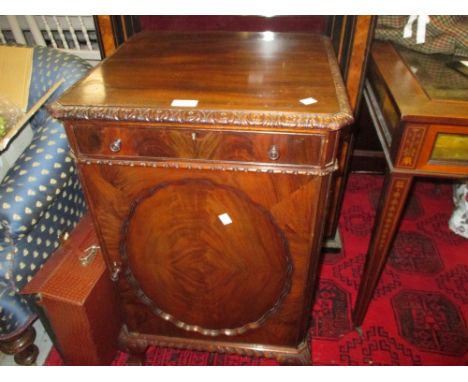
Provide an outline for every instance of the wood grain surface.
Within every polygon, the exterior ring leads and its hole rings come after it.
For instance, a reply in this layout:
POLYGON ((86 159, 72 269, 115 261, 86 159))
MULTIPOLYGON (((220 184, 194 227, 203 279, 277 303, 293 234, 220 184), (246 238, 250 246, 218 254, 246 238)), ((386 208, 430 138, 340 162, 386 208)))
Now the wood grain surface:
POLYGON ((129 281, 135 289, 142 292, 142 301, 160 316, 171 321, 187 330, 200 332, 207 335, 232 335, 241 333, 264 323, 270 315, 274 314, 289 291, 292 268, 287 242, 268 211, 250 200, 247 195, 237 189, 202 179, 194 179, 160 184, 132 203, 129 215, 123 224, 121 243, 121 254, 129 281), (250 309, 246 312, 237 305, 242 300, 250 309))
POLYGON ((352 118, 345 89, 329 39, 319 35, 303 33, 207 32, 143 32, 134 36, 117 50, 115 54, 94 69, 90 74, 62 96, 50 109, 56 118, 84 118, 122 120, 149 120, 161 122, 179 122, 227 125, 232 124, 281 126, 339 128, 350 123, 352 118), (199 103, 193 108, 171 106, 174 100, 195 100, 199 103), (313 97, 317 102, 304 104, 300 101, 313 97))
POLYGON ((229 131, 194 129, 188 129, 135 125, 126 127, 112 125, 106 126, 86 124, 74 127, 78 149, 81 154, 97 157, 121 157, 200 159, 218 161, 252 162, 294 164, 311 166, 320 164, 324 136, 320 134, 300 134, 294 135, 265 133, 253 133, 229 131), (113 152, 110 147, 118 138, 121 142, 121 147, 117 152, 113 152), (270 151, 274 145, 278 153, 278 157, 270 157, 270 151))

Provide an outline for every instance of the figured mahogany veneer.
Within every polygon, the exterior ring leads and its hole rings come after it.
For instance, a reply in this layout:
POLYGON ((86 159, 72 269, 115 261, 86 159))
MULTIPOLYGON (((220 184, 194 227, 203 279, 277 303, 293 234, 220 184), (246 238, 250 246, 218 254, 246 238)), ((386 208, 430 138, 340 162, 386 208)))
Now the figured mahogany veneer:
POLYGON ((266 35, 262 33, 165 33, 137 34, 53 105, 52 114, 66 121, 66 128, 108 268, 118 287, 125 323, 121 336, 121 348, 141 356, 149 344, 274 357, 283 363, 309 363, 308 326, 328 202, 331 175, 336 168, 336 155, 342 131, 353 120, 331 46, 326 38, 311 34, 282 34, 266 35), (172 99, 197 99, 199 104, 193 108, 171 107, 172 99), (299 101, 313 96, 319 102, 308 104, 299 101))
POLYGON ((121 253, 124 268, 134 289, 142 290, 142 303, 147 304, 157 315, 189 330, 211 335, 242 333, 253 327, 260 327, 280 304, 289 291, 292 268, 288 245, 282 233, 267 210, 252 202, 246 194, 236 189, 204 179, 193 179, 160 184, 132 203, 129 215, 122 226, 121 253), (238 301, 251 301, 250 309, 247 315, 238 308, 238 301), (154 253, 154 248, 162 248, 160 252, 154 253))
POLYGON ((122 127, 76 126, 74 130, 79 152, 84 155, 91 155, 95 157, 104 157, 113 156, 121 158, 166 158, 199 159, 219 161, 253 162, 310 165, 320 165, 323 135, 296 135, 222 131, 193 129, 189 130, 164 127, 122 127), (270 156, 270 148, 274 145, 280 154, 277 158, 270 156), (120 140, 120 149, 116 152, 111 150, 111 146, 116 140, 120 140))

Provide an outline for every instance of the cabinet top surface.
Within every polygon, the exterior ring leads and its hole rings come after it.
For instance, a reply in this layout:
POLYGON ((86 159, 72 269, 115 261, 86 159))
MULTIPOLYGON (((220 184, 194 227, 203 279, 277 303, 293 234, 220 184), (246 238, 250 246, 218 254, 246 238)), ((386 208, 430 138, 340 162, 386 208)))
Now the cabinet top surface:
POLYGON ((382 42, 374 42, 371 54, 371 60, 377 69, 380 76, 385 83, 388 90, 399 109, 403 120, 419 122, 458 123, 468 125, 468 93, 467 89, 468 81, 466 77, 448 65, 455 58, 448 56, 423 54, 382 42))
POLYGON ((303 33, 243 32, 144 32, 134 36, 120 47, 115 54, 105 60, 61 97, 49 108, 55 117, 63 119, 102 119, 203 124, 261 126, 284 128, 339 128, 353 122, 345 90, 329 39, 319 35, 303 33))

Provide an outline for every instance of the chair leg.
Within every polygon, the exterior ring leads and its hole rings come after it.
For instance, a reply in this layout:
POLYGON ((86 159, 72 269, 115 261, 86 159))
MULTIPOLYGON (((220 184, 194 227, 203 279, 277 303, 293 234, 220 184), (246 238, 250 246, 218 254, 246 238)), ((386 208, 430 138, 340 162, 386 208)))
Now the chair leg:
POLYGON ((38 347, 34 343, 34 341, 36 336, 36 332, 34 328, 31 323, 28 327, 17 335, 8 340, 4 340, 0 341, 0 350, 6 354, 13 355, 15 361, 18 365, 27 366, 32 365, 36 362, 38 355, 39 351, 38 347))

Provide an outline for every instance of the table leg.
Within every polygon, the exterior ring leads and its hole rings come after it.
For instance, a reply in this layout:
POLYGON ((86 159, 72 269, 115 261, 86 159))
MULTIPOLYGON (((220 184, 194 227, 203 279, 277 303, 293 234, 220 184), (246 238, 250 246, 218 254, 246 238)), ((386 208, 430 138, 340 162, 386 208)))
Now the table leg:
POLYGON ((398 226, 413 179, 412 175, 397 173, 388 173, 385 178, 384 186, 381 193, 367 255, 363 274, 361 279, 360 286, 353 314, 353 319, 355 326, 360 326, 364 319, 369 305, 374 293, 390 251, 391 245, 397 231, 398 226))

